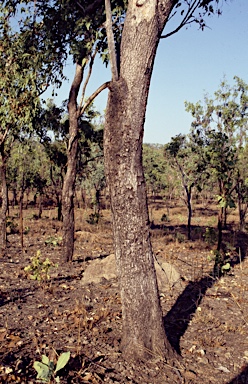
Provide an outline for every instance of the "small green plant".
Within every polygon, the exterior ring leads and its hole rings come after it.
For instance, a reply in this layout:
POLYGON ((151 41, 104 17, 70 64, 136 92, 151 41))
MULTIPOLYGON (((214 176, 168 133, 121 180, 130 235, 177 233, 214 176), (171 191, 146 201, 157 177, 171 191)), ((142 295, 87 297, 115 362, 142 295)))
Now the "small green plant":
POLYGON ((57 375, 57 372, 66 366, 70 358, 70 352, 63 352, 58 358, 56 366, 54 362, 49 360, 49 359, 46 355, 42 355, 42 360, 41 362, 37 361, 36 360, 33 365, 34 369, 38 372, 37 377, 38 382, 45 383, 52 383, 52 381, 57 382, 55 383, 60 383, 60 379, 57 375))
POLYGON ((32 257, 31 258, 31 264, 24 268, 24 271, 29 275, 30 279, 40 281, 48 281, 50 278, 49 272, 52 267, 58 268, 58 264, 56 264, 51 261, 47 258, 44 260, 41 259, 41 254, 40 250, 38 250, 36 256, 32 257))
POLYGON ((27 235, 30 231, 30 227, 29 226, 25 226, 24 230, 24 234, 27 235))
POLYGON ((55 247, 61 244, 62 240, 62 237, 60 236, 56 237, 58 236, 49 236, 51 237, 47 237, 49 238, 45 240, 45 244, 47 245, 51 245, 55 247))
POLYGON ((209 262, 210 261, 214 260, 215 264, 214 265, 214 272, 213 270, 214 277, 220 277, 231 270, 230 258, 228 258, 229 254, 227 253, 226 255, 223 251, 215 250, 211 250, 210 255, 208 258, 209 262))

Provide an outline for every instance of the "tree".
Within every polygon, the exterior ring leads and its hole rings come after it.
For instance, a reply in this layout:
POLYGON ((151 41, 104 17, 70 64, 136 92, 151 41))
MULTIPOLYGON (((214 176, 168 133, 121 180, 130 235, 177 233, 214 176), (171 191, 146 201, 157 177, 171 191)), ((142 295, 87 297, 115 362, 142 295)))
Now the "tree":
POLYGON ((186 204, 188 212, 188 240, 192 239, 191 238, 191 230, 192 208, 192 192, 194 187, 201 189, 200 184, 204 176, 204 172, 206 168, 206 164, 200 150, 199 144, 194 142, 192 137, 179 134, 171 139, 171 142, 165 145, 165 155, 168 159, 172 166, 176 167, 180 175, 183 189, 185 193, 185 198, 183 199, 186 204))
POLYGON ((7 166, 7 162, 13 142, 19 134, 21 130, 28 129, 33 116, 33 111, 35 108, 35 101, 36 93, 33 89, 34 79, 29 58, 25 57, 22 50, 26 44, 27 36, 22 34, 15 34, 10 25, 9 16, 6 9, 5 10, 1 4, 0 9, 0 53, 1 57, 0 64, 0 95, 1 100, 0 105, 0 153, 1 169, 0 167, 2 190, 2 205, 0 221, 0 231, 1 233, 0 242, 1 251, 4 255, 6 247, 6 218, 8 202, 6 176, 7 166))
MULTIPOLYGON (((63 254, 65 261, 71 261, 73 256, 74 246, 74 204, 77 157, 78 148, 79 120, 84 114, 87 108, 97 96, 101 92, 109 86, 108 82, 103 84, 85 101, 85 93, 92 71, 95 58, 98 53, 102 56, 104 62, 108 61, 106 52, 107 48, 104 21, 104 10, 102 2, 93 4, 94 13, 92 13, 92 4, 86 2, 85 7, 81 7, 81 14, 78 20, 81 28, 80 34, 83 38, 80 43, 76 41, 71 45, 75 63, 76 64, 75 75, 71 86, 68 103, 69 123, 69 140, 67 150, 67 169, 64 181, 62 195, 63 225, 63 254), (78 100, 79 90, 83 83, 82 93, 79 103, 78 100), (84 84, 83 79, 86 68, 88 71, 84 84)), ((122 14, 123 7, 123 3, 117 1, 113 13, 119 21, 122 14)), ((115 33, 117 40, 121 30, 121 23, 115 23, 115 33)))
MULTIPOLYGON (((159 195, 165 197, 165 191, 168 187, 168 176, 170 168, 167 163, 163 155, 163 145, 143 144, 143 165, 145 178, 147 189, 147 194, 152 196, 155 203, 156 194, 161 194, 159 195)), ((152 207, 150 209, 150 219, 153 223, 152 207)), ((167 207, 167 212, 169 217, 169 207, 167 207)))
MULTIPOLYGON (((235 208, 234 193, 240 183, 240 173, 238 173, 238 162, 242 148, 246 142, 246 133, 248 114, 248 86, 240 78, 234 76, 235 83, 233 87, 229 86, 225 79, 221 82, 219 90, 216 91, 214 100, 205 95, 204 103, 199 102, 195 104, 191 103, 186 103, 186 110, 190 112, 193 118, 192 127, 192 135, 199 148, 202 147, 209 172, 213 175, 218 187, 217 201, 219 206, 218 221, 218 238, 217 251, 220 251, 222 240, 222 230, 226 225, 226 216, 228 207, 235 208)), ((240 187, 239 194, 242 191, 240 187)))
POLYGON ((149 88, 157 47, 165 26, 173 12, 182 5, 188 7, 182 10, 181 14, 185 13, 181 24, 177 29, 196 19, 195 12, 199 7, 202 16, 197 20, 203 27, 203 19, 202 14, 213 12, 213 1, 187 1, 182 3, 172 0, 147 1, 143 0, 133 0, 129 1, 122 34, 120 48, 120 64, 116 59, 116 53, 113 34, 111 28, 112 23, 110 2, 106 0, 106 22, 112 77, 109 90, 104 137, 105 170, 110 193, 113 222, 114 240, 117 268, 119 277, 122 306, 123 327, 122 344, 122 350, 126 357, 137 358, 147 358, 157 353, 168 358, 175 355, 165 335, 159 298, 149 231, 149 223, 145 183, 142 165, 142 145, 144 122, 149 88))
MULTIPOLYGON (((6 227, 7 193, 6 177, 7 161, 10 151, 12 143, 21 135, 34 130, 33 121, 39 101, 39 96, 52 84, 57 85, 61 84, 60 80, 63 76, 62 72, 64 59, 67 55, 65 48, 65 44, 61 44, 61 40, 56 32, 53 36, 43 33, 47 30, 43 20, 38 16, 40 8, 36 1, 15 1, 3 0, 0 5, 0 92, 1 96, 0 111, 0 143, 2 194, 2 207, 0 221, 1 242, 0 246, 3 254, 5 252, 6 244, 6 227), (15 18, 18 14, 18 23, 15 18)), ((49 31, 51 33, 51 24, 49 31)))
POLYGON ((238 167, 237 180, 236 191, 238 203, 239 215, 239 227, 242 232, 245 228, 245 220, 247 215, 248 209, 248 175, 247 171, 248 155, 248 147, 246 142, 246 145, 240 151, 238 161, 238 167))
MULTIPOLYGON (((105 0, 106 16, 106 29, 108 40, 108 49, 112 74, 111 82, 105 85, 109 87, 109 94, 106 117, 104 144, 105 166, 107 180, 110 192, 116 259, 119 278, 122 303, 123 329, 122 346, 125 356, 136 359, 143 358, 147 359, 158 353, 168 358, 175 354, 168 342, 164 330, 149 232, 149 223, 144 176, 142 165, 142 145, 144 121, 150 82, 157 48, 160 38, 169 36, 191 22, 197 22, 202 29, 205 25, 204 16, 214 13, 214 4, 218 4, 218 0, 185 0, 181 2, 174 0, 132 0, 128 2, 126 14, 118 13, 116 18, 112 18, 115 5, 124 5, 121 1, 112 2, 105 0), (173 12, 179 10, 183 20, 176 29, 162 36, 163 30, 173 12), (121 37, 116 31, 121 30, 121 37)), ((85 63, 82 59, 92 57, 92 49, 85 57, 84 46, 79 44, 79 54, 76 61, 76 73, 71 89, 69 104, 71 133, 68 149, 72 154, 77 152, 77 124, 78 112, 82 113, 76 102, 82 77, 82 73, 85 63)), ((86 2, 82 7, 85 20, 85 9, 97 22, 102 1, 86 2)), ((74 184, 70 182, 68 176, 66 198, 69 208, 73 198, 74 184)), ((69 4, 67 19, 72 16, 71 8, 79 2, 66 1, 62 4, 69 4)), ((50 23, 50 30, 55 32, 55 38, 63 29, 50 23)), ((68 168, 73 176, 75 170, 73 163, 68 161, 68 168)), ((74 25, 80 30, 81 24, 74 19, 74 25)), ((77 38, 85 37, 81 32, 77 38)), ((103 36, 98 36, 99 40, 104 41, 103 36)), ((54 12, 54 5, 50 10, 54 12)))

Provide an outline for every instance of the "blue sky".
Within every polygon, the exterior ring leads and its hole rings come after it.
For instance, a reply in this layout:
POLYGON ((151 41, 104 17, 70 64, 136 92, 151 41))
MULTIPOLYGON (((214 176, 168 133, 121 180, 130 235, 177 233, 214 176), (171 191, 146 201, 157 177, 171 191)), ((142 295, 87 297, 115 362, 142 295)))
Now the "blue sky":
MULTIPOLYGON (((165 144, 176 134, 189 132, 191 123, 191 117, 189 113, 185 112, 184 101, 196 102, 203 99, 204 94, 207 93, 211 96, 218 88, 221 81, 225 75, 227 80, 232 85, 234 75, 241 77, 248 84, 248 0, 228 0, 223 2, 222 15, 211 17, 206 20, 208 27, 203 32, 193 25, 186 30, 185 28, 167 39, 162 39, 159 46, 154 68, 148 102, 145 126, 144 142, 165 144)), ((98 60, 93 70, 93 75, 87 93, 88 97, 103 82, 110 80, 110 71, 98 60)), ((65 82, 62 88, 58 90, 58 96, 55 101, 59 103, 68 97, 70 82, 65 82)), ((107 89, 95 100, 95 107, 103 112, 106 106, 107 89)), ((72 80, 74 72, 74 64, 68 64, 65 74, 72 80)), ((170 31, 169 26, 165 31, 170 31)))

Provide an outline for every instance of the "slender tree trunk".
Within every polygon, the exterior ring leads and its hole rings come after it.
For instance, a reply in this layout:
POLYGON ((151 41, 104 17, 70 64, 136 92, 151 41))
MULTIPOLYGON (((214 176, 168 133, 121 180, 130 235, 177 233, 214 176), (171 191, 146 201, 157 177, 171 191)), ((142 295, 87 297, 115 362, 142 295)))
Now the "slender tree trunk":
POLYGON ((218 239, 217 250, 219 251, 221 250, 222 238, 223 222, 224 209, 222 206, 219 210, 218 219, 218 239))
POLYGON ((4 256, 6 252, 7 241, 6 224, 6 218, 8 207, 8 193, 7 189, 6 172, 6 156, 5 158, 3 143, 0 149, 1 159, 0 171, 1 179, 1 191, 2 203, 0 219, 0 242, 1 252, 2 256, 4 256))
POLYGON ((191 193, 190 191, 187 195, 187 199, 188 215, 187 229, 188 233, 188 240, 191 240, 191 226, 192 212, 191 197, 191 193))
POLYGON ((14 187, 12 193, 13 191, 13 198, 12 205, 13 209, 17 204, 18 206, 17 193, 17 189, 15 188, 14 187))
POLYGON ((74 197, 75 191, 76 169, 77 163, 78 141, 78 122, 77 99, 80 86, 82 82, 83 74, 82 66, 78 64, 76 66, 76 71, 70 92, 68 105, 69 119, 69 135, 70 139, 68 144, 67 153, 67 168, 64 180, 62 194, 62 204, 63 226, 63 246, 62 251, 64 260, 68 262, 72 260, 74 249, 74 229, 75 225, 74 218, 74 197))
POLYGON ((227 211, 227 207, 224 207, 223 212, 223 228, 226 229, 227 227, 227 218, 228 212, 227 211))
POLYGON ((239 179, 237 183, 237 187, 236 187, 238 198, 239 219, 239 227, 240 231, 244 231, 245 225, 245 219, 247 212, 248 208, 248 204, 246 203, 247 202, 243 203, 243 197, 244 197, 242 193, 242 181, 239 179))
POLYGON ((24 196, 24 192, 22 189, 21 191, 19 205, 19 224, 20 230, 21 244, 22 252, 24 248, 24 238, 23 221, 23 204, 24 196))
MULTIPOLYGON (((138 6, 135 1, 130 1, 126 21, 128 28, 123 30, 121 49, 121 57, 120 78, 111 82, 107 108, 104 140, 105 166, 106 175, 110 193, 116 260, 121 292, 123 325, 122 350, 126 357, 135 359, 152 357, 153 355, 172 357, 174 352, 166 337, 163 324, 152 250, 150 239, 148 211, 145 182, 142 164, 142 149, 143 131, 148 92, 161 26, 159 22, 161 16, 157 8, 157 2, 147 1, 138 6)), ((168 17, 172 1, 167 1, 164 11, 168 17)))

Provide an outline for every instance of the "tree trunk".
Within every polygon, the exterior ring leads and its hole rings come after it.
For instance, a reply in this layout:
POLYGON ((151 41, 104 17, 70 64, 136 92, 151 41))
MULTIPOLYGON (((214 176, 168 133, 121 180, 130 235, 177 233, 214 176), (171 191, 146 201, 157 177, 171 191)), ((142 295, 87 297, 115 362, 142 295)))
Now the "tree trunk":
POLYGON ((227 217, 228 213, 227 211, 227 207, 224 207, 223 212, 223 229, 227 229, 227 217))
POLYGON ((221 250, 222 238, 223 222, 224 209, 222 206, 219 210, 218 219, 218 239, 217 250, 219 251, 221 250))
POLYGON ((20 230, 21 244, 22 251, 23 253, 24 245, 24 237, 23 220, 23 205, 24 195, 24 191, 22 188, 21 190, 19 202, 19 226, 20 230))
POLYGON ((191 197, 192 191, 191 193, 192 189, 191 187, 184 186, 185 188, 187 200, 188 217, 187 228, 188 240, 191 240, 191 228, 192 210, 191 197))
POLYGON ((105 168, 107 180, 109 187, 113 220, 114 241, 117 267, 119 277, 122 306, 123 329, 122 338, 122 350, 126 357, 135 359, 161 356, 172 357, 174 352, 166 337, 163 324, 152 250, 150 239, 148 211, 145 182, 142 164, 142 145, 144 121, 150 82, 159 36, 161 32, 160 17, 168 17, 172 1, 166 1, 167 7, 162 16, 157 8, 156 2, 149 1, 140 6, 136 5, 136 1, 130 1, 127 14, 124 29, 122 37, 120 76, 118 80, 111 83, 108 100, 104 138, 105 168))
POLYGON ((64 180, 62 194, 62 204, 63 226, 63 246, 62 251, 64 260, 67 262, 72 260, 74 249, 74 229, 75 225, 74 220, 74 197, 75 191, 76 169, 77 163, 78 141, 78 120, 77 101, 77 97, 82 80, 83 71, 81 65, 77 64, 76 67, 76 71, 70 92, 68 105, 69 119, 69 141, 67 151, 67 168, 64 180))
POLYGON ((13 188, 13 192, 12 190, 13 194, 12 207, 14 208, 17 204, 18 206, 17 193, 17 189, 15 188, 13 188))
POLYGON ((4 256, 6 252, 7 241, 6 226, 6 218, 8 207, 8 194, 7 190, 6 171, 6 158, 4 154, 4 152, 3 143, 0 150, 1 156, 1 164, 0 168, 1 182, 1 191, 2 203, 0 219, 0 242, 1 252, 2 256, 4 256))
POLYGON ((244 199, 244 194, 242 194, 242 186, 243 182, 239 179, 238 180, 236 189, 238 197, 238 201, 239 219, 239 227, 240 231, 244 231, 245 227, 245 220, 248 208, 248 205, 246 201, 242 201, 247 199, 244 199))

